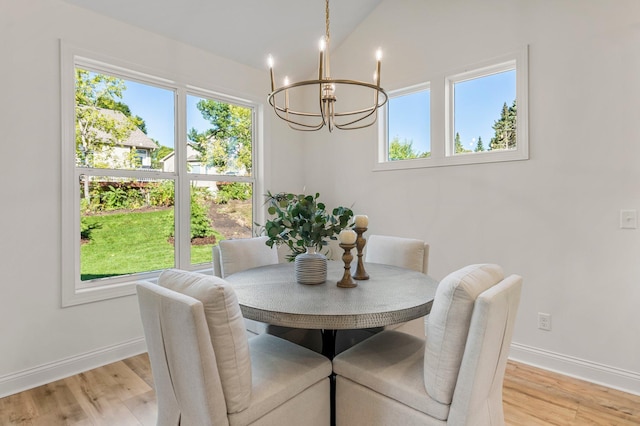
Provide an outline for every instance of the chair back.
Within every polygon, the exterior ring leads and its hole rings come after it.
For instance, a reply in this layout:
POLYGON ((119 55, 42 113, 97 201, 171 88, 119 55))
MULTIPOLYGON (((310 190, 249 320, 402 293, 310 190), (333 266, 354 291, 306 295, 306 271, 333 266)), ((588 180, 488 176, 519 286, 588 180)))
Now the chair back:
POLYGON ((428 273, 429 246, 424 241, 416 239, 398 237, 392 236, 372 235, 367 238, 364 261, 367 262, 384 264, 396 266, 414 270, 419 272, 428 273))
POLYGON ((221 261, 221 256, 220 252, 219 245, 216 245, 212 247, 212 255, 213 275, 222 278, 221 261))
POLYGON ((502 392, 504 375, 522 288, 522 278, 516 275, 512 275, 479 295, 475 303, 468 336, 449 416, 450 424, 479 425, 504 425, 503 401, 502 392))
POLYGON ((144 331, 154 379, 158 409, 158 426, 176 426, 181 424, 216 425, 228 425, 227 412, 214 352, 211 343, 202 303, 193 298, 150 283, 141 282, 136 286, 144 331))
POLYGON ((203 304, 206 322, 210 337, 208 343, 213 349, 223 391, 228 413, 234 413, 244 410, 250 405, 251 395, 251 365, 248 342, 245 330, 244 319, 241 312, 236 295, 231 285, 217 277, 173 269, 162 272, 158 280, 158 285, 194 298, 203 304))
MULTIPOLYGON (((267 236, 260 237, 224 240, 220 241, 218 246, 219 254, 219 276, 224 278, 234 273, 248 269, 278 263, 278 255, 277 248, 266 246, 267 236)), ((214 274, 217 275, 216 270, 216 249, 214 246, 213 256, 214 274)))
POLYGON ((442 404, 451 404, 463 356, 476 300, 481 293, 503 280, 503 272, 500 266, 491 264, 482 265, 471 265, 450 274, 439 283, 427 324, 424 363, 424 376, 425 388, 431 397, 442 404))

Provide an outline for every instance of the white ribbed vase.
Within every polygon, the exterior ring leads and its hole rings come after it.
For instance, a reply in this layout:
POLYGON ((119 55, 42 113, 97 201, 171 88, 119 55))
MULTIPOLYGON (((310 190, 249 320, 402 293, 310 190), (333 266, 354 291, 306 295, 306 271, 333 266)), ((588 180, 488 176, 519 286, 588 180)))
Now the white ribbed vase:
POLYGON ((315 247, 307 247, 307 252, 296 256, 294 264, 296 280, 299 284, 311 285, 324 283, 327 278, 327 261, 326 256, 320 253, 316 253, 315 247))

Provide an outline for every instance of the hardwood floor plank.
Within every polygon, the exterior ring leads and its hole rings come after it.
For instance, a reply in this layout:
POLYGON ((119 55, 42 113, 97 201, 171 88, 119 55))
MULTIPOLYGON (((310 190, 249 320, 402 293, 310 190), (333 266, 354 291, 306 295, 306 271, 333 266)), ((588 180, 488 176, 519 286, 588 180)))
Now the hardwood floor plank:
POLYGON ((155 426, 157 418, 157 406, 155 393, 152 389, 148 392, 123 401, 124 403, 141 424, 147 426, 155 426))
POLYGON ((144 353, 124 360, 123 361, 126 365, 141 378, 152 388, 154 387, 153 377, 149 359, 148 353, 144 353))
POLYGON ((38 410, 38 423, 47 423, 53 425, 70 425, 81 424, 89 419, 86 414, 63 380, 61 380, 33 389, 31 393, 38 410))
POLYGON ((588 426, 638 426, 640 423, 639 417, 630 417, 623 415, 622 416, 617 413, 588 406, 581 406, 578 410, 575 425, 588 426))
MULTIPOLYGON (((156 422, 157 407, 148 355, 142 354, 33 389, 0 399, 0 425, 67 426, 124 426, 135 425, 154 426, 156 422)), ((513 426, 640 426, 640 397, 533 367, 509 361, 503 387, 503 401, 506 425, 513 426)))
POLYGON ((116 395, 115 397, 110 391, 115 388, 111 384, 111 375, 102 367, 65 379, 65 380, 71 391, 90 419, 93 425, 97 426, 100 425, 138 426, 141 424, 116 395))
POLYGON ((33 421, 37 418, 38 414, 37 406, 34 401, 32 392, 29 391, 16 394, 0 399, 0 425, 23 425, 34 424, 33 421))
POLYGON ((153 389, 141 377, 132 370, 123 362, 116 362, 103 367, 105 373, 109 375, 109 379, 105 379, 113 389, 109 390, 123 400, 129 399, 148 392, 153 389))

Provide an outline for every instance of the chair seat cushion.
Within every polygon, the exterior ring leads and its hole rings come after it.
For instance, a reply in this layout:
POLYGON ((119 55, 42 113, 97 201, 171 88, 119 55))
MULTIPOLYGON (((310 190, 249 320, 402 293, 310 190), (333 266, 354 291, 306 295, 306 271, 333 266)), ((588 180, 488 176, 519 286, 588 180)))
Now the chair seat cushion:
POLYGON ((325 357, 312 351, 283 339, 267 334, 263 334, 249 339, 249 343, 251 358, 251 372, 253 380, 250 406, 246 410, 229 415, 230 425, 243 425, 250 424, 276 408, 306 389, 327 378, 331 373, 331 362, 325 357))
POLYGON ((335 357, 333 361, 333 369, 336 374, 349 379, 383 395, 393 399, 424 413, 441 420, 447 420, 450 405, 440 403, 430 397, 426 391, 423 377, 425 341, 409 334, 391 330, 379 333, 335 357))

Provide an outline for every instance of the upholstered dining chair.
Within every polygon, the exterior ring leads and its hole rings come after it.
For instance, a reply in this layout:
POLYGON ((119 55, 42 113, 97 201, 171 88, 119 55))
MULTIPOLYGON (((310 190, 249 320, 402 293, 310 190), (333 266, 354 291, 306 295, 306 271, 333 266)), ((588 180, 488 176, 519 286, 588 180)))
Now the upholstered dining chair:
POLYGON ((277 249, 266 245, 267 236, 261 236, 259 237, 221 240, 218 245, 213 247, 213 259, 214 275, 224 278, 229 275, 248 269, 261 266, 276 264, 279 262, 277 249))
MULTIPOLYGON (((396 266, 428 274, 429 256, 429 245, 422 240, 409 238, 379 235, 371 235, 367 240, 364 257, 364 262, 378 263, 396 266)), ((425 317, 421 317, 407 322, 385 327, 385 329, 393 329, 411 334, 424 339, 425 331, 425 317)))
POLYGON ((428 273, 429 259, 429 245, 422 240, 409 238, 379 235, 372 235, 367 238, 367 242, 365 247, 364 260, 366 262, 387 264, 414 270, 426 274, 428 273))
MULTIPOLYGON (((223 240, 218 245, 213 247, 213 263, 214 275, 224 278, 230 275, 247 269, 279 263, 279 254, 277 248, 266 246, 267 236, 258 237, 223 240)), ((271 325, 249 319, 244 319, 247 332, 252 335, 267 333, 272 334, 319 352, 322 345, 322 338, 319 330, 298 329, 271 325)))
POLYGON ((142 282, 136 284, 143 326, 153 374, 158 407, 158 426, 256 425, 297 424, 325 425, 329 423, 330 406, 328 377, 331 373, 331 365, 328 359, 314 352, 277 337, 266 334, 247 339, 238 302, 232 287, 221 278, 176 270, 168 270, 161 274, 157 284, 142 282))
POLYGON ((502 398, 503 379, 521 291, 522 277, 514 275, 504 278, 502 269, 498 265, 486 264, 466 267, 447 276, 438 286, 427 326, 426 340, 392 330, 386 330, 338 355, 332 362, 336 379, 336 425, 460 425, 469 426, 504 425, 502 398))
MULTIPOLYGON (((262 235, 261 237, 221 240, 218 245, 212 248, 213 258, 213 267, 214 275, 224 278, 234 273, 243 271, 251 268, 268 265, 275 264, 279 262, 277 250, 266 245, 267 237, 262 235)), ((263 323, 249 319, 245 319, 246 330, 251 334, 255 335, 267 332, 267 325, 263 323)))

